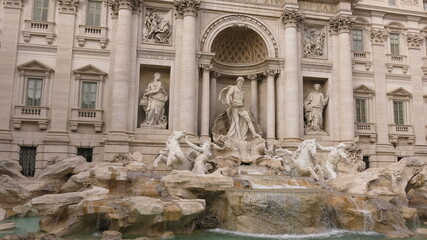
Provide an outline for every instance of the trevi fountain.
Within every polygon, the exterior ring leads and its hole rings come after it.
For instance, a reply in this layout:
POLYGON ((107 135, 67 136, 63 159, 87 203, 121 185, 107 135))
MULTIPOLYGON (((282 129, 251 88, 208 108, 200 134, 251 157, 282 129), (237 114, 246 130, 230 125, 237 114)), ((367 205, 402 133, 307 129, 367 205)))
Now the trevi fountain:
MULTIPOLYGON (((365 165, 360 156, 362 146, 357 139, 349 143, 340 143, 334 146, 323 146, 314 137, 306 139, 293 151, 278 147, 278 142, 263 139, 260 127, 244 104, 243 77, 237 77, 235 85, 230 85, 221 90, 218 99, 227 109, 216 118, 212 130, 212 141, 194 145, 185 131, 174 131, 167 140, 164 151, 160 152, 152 165, 145 163, 141 153, 117 154, 111 162, 89 163, 81 156, 50 160, 47 167, 34 178, 23 177, 20 165, 13 161, 0 161, 0 229, 1 239, 119 239, 126 238, 147 239, 318 239, 382 239, 387 237, 422 239, 427 230, 421 227, 427 219, 427 190, 425 183, 427 176, 426 162, 413 158, 405 158, 384 168, 372 168, 365 170, 365 165)), ((142 125, 156 125, 161 128, 164 123, 164 110, 167 94, 162 86, 160 73, 155 73, 153 81, 147 88, 141 100, 147 114, 147 119, 142 125)), ((323 109, 328 103, 329 96, 320 92, 321 85, 317 84, 304 101, 305 128, 306 134, 323 134, 323 109)))

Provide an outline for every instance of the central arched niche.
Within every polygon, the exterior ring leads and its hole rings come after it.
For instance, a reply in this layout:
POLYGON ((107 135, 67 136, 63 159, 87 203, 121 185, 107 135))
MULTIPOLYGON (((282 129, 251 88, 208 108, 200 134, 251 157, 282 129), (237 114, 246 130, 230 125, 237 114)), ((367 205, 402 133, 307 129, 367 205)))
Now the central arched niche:
POLYGON ((268 57, 268 50, 264 41, 260 35, 253 30, 247 27, 233 26, 234 27, 229 27, 221 31, 214 39, 212 44, 211 51, 215 53, 214 60, 219 63, 229 65, 251 65, 263 62, 268 57))

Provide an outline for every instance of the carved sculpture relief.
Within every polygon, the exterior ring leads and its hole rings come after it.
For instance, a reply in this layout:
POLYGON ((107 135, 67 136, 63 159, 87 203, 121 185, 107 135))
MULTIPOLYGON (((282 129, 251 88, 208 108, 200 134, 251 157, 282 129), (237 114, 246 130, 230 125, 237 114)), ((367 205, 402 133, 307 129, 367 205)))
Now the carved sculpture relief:
POLYGON ((325 57, 326 55, 326 46, 325 42, 326 38, 325 28, 323 27, 306 26, 304 30, 304 42, 303 47, 304 45, 303 53, 304 51, 304 57, 310 58, 321 57, 325 57))
POLYGON ((305 134, 325 134, 323 127, 323 111, 325 107, 328 103, 329 97, 328 95, 324 96, 324 94, 320 91, 321 87, 321 84, 314 84, 314 91, 312 91, 304 101, 304 105, 305 127, 305 134))
POLYGON ((145 119, 141 126, 147 128, 166 128, 167 122, 167 118, 165 114, 165 105, 168 99, 168 95, 164 89, 161 80, 160 82, 161 74, 155 72, 153 81, 148 85, 145 91, 140 100, 140 104, 143 108, 145 112, 145 119))
POLYGON ((146 14, 144 21, 145 28, 144 29, 144 34, 143 41, 150 41, 158 43, 169 43, 172 31, 171 27, 171 18, 169 12, 163 12, 153 9, 147 9, 146 14))
POLYGON ((75 13, 77 10, 78 6, 80 2, 80 0, 58 0, 59 7, 59 11, 62 13, 75 13))
POLYGON ((371 39, 374 44, 379 44, 383 45, 388 35, 388 32, 386 30, 382 29, 372 29, 371 32, 371 39))
POLYGON ((413 34, 409 33, 407 36, 407 41, 409 49, 410 48, 414 48, 419 49, 424 41, 424 37, 425 38, 422 34, 413 34))

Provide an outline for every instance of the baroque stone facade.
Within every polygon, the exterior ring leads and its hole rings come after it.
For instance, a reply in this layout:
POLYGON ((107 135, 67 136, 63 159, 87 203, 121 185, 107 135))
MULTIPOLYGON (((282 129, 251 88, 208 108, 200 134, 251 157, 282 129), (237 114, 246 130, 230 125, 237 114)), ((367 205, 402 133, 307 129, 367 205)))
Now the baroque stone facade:
POLYGON ((0 15, 0 100, 0 158, 32 163, 37 172, 44 167, 51 158, 85 154, 95 161, 110 160, 117 154, 138 151, 144 153, 144 161, 152 162, 173 131, 185 131, 191 142, 200 145, 211 138, 214 119, 227 109, 218 99, 219 91, 234 83, 241 75, 245 80, 241 89, 245 96, 244 107, 259 125, 263 136, 270 143, 294 150, 305 139, 314 138, 324 146, 340 142, 351 142, 357 136, 362 145, 364 160, 374 167, 382 167, 407 156, 427 157, 427 61, 426 50, 427 18, 421 1, 396 0, 396 5, 390 6, 388 1, 373 1, 243 0, 94 0, 80 1, 38 0, 25 2, 18 0, 1 0, 0 15), (304 103, 316 84, 322 86, 318 96, 328 95, 329 99, 320 113, 321 121, 318 134, 307 134, 304 103), (150 116, 160 117, 152 127, 147 122, 147 105, 139 104, 145 92, 158 91, 153 81, 154 74, 161 76, 162 100, 152 98, 157 104, 150 116))

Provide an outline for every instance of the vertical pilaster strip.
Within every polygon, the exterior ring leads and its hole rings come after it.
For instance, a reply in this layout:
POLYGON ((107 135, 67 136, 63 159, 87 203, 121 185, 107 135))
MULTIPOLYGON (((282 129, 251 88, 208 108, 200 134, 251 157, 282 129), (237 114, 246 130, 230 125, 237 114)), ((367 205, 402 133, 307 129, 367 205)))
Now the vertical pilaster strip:
POLYGON ((196 17, 200 2, 199 0, 176 0, 174 4, 178 13, 184 15, 182 34, 181 70, 180 85, 181 92, 180 93, 180 129, 186 131, 190 134, 196 134, 196 117, 195 113, 196 107, 196 66, 196 17))
POLYGON ((284 81, 280 78, 277 84, 279 94, 277 97, 278 101, 277 112, 277 117, 278 121, 277 126, 277 137, 280 139, 284 138, 287 139, 296 139, 300 138, 300 125, 302 121, 302 110, 299 104, 300 94, 301 79, 299 77, 299 61, 294 60, 298 54, 298 50, 297 31, 304 19, 301 13, 295 10, 285 10, 282 16, 282 21, 284 25, 285 33, 284 38, 284 50, 285 62, 284 81))
POLYGON ((267 111, 267 134, 266 139, 268 140, 272 140, 276 139, 275 133, 276 127, 276 118, 275 113, 276 115, 275 98, 275 77, 278 73, 278 70, 274 69, 267 69, 264 73, 264 74, 267 78, 267 107, 266 105, 267 111))
POLYGON ((355 21, 354 19, 349 16, 340 15, 329 20, 331 31, 338 32, 338 57, 339 61, 337 62, 338 68, 339 106, 340 118, 339 123, 340 135, 341 141, 350 141, 354 139, 354 110, 353 87, 352 62, 352 56, 350 32, 355 21))
POLYGON ((258 121, 258 76, 255 74, 251 74, 253 75, 248 75, 247 77, 251 82, 251 86, 250 105, 250 111, 253 115, 255 119, 258 123, 259 119, 258 121))
POLYGON ((11 159, 10 151, 11 149, 10 144, 12 140, 12 137, 10 129, 10 121, 12 114, 13 96, 12 98, 13 90, 13 83, 15 79, 17 54, 18 39, 20 31, 19 29, 22 10, 22 2, 17 0, 7 5, 4 0, 2 20, 3 28, 0 37, 1 48, 0 49, 0 101, 0 111, 2 115, 0 119, 0 159, 11 159))
POLYGON ((415 140, 415 145, 426 145, 425 130, 425 122, 423 113, 424 111, 423 84, 422 78, 423 74, 422 69, 422 61, 420 61, 422 54, 421 47, 424 42, 425 37, 418 33, 410 33, 407 35, 408 51, 409 65, 411 69, 411 76, 412 92, 413 96, 412 101, 412 112, 410 113, 412 117, 410 124, 412 124, 414 128, 415 140))

